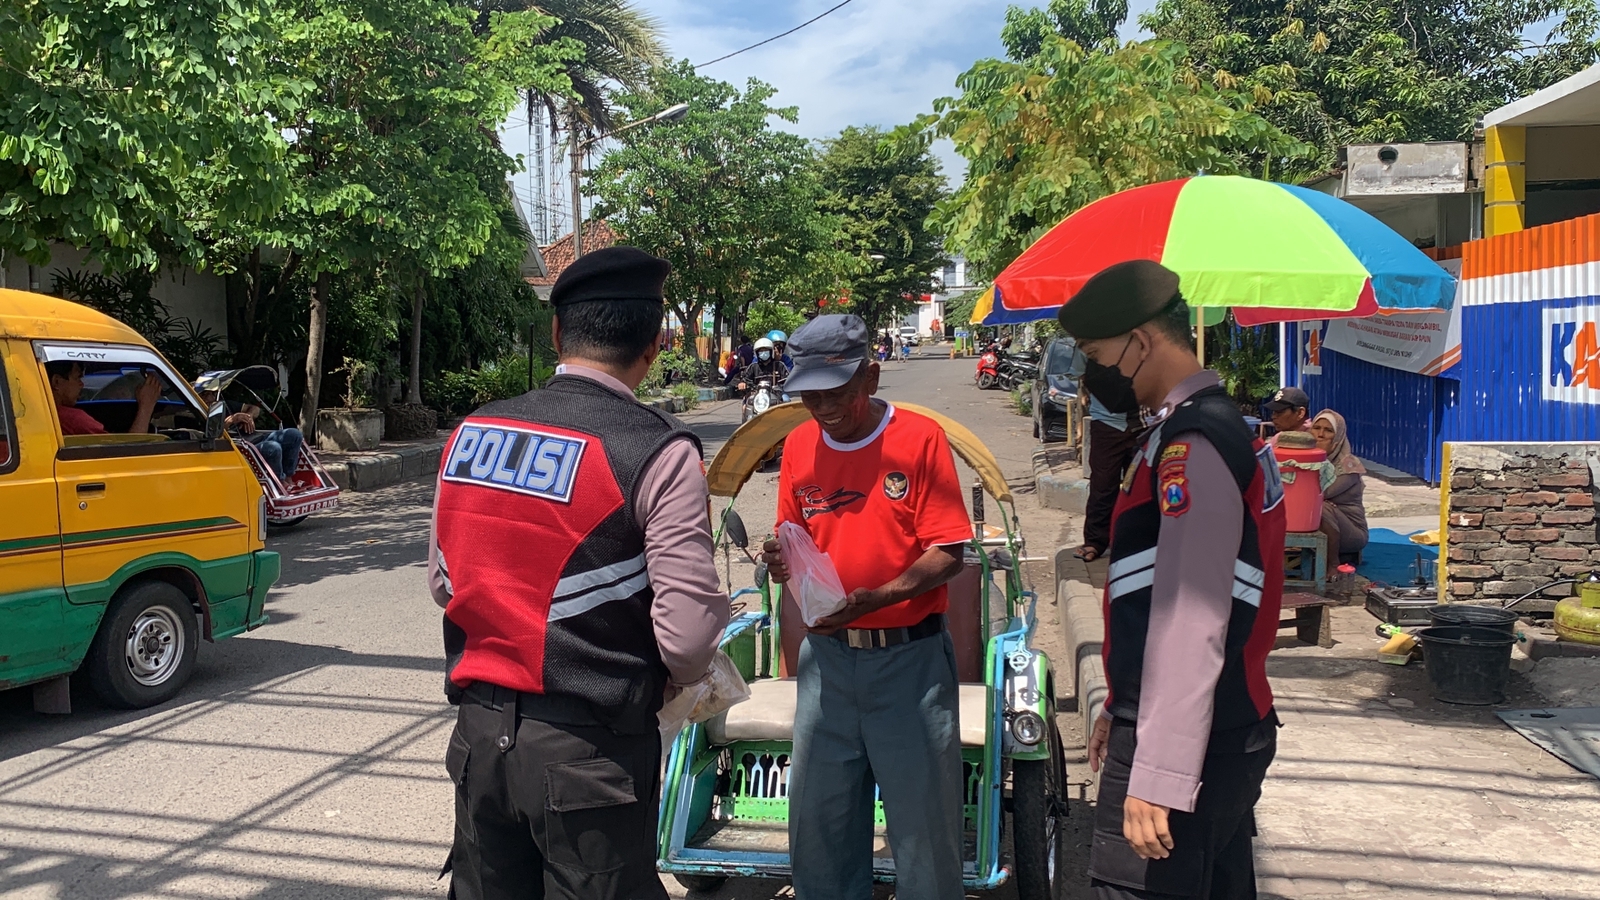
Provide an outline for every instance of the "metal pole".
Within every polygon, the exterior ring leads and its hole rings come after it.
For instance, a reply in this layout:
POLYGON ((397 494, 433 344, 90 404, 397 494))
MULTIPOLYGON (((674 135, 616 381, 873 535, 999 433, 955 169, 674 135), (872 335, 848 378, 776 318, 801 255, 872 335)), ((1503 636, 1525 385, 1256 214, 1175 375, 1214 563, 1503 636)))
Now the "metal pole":
POLYGON ((1287 387, 1287 373, 1289 361, 1288 354, 1288 322, 1279 322, 1279 358, 1280 362, 1279 381, 1279 388, 1287 387))
POLYGON ((581 203, 581 164, 583 145, 578 136, 578 123, 574 114, 570 121, 571 130, 571 170, 570 174, 573 223, 573 259, 575 260, 582 255, 581 232, 583 213, 581 203))

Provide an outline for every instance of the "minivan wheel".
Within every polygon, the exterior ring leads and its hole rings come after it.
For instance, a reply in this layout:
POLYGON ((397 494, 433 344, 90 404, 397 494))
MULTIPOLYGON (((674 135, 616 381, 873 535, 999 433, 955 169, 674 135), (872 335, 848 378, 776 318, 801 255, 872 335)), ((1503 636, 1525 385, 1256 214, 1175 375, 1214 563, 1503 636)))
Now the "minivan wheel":
POLYGON ((162 703, 176 695, 193 673, 199 639, 197 621, 191 602, 179 589, 165 582, 151 581, 124 588, 112 601, 88 652, 87 666, 90 685, 103 702, 115 708, 138 709, 162 703))

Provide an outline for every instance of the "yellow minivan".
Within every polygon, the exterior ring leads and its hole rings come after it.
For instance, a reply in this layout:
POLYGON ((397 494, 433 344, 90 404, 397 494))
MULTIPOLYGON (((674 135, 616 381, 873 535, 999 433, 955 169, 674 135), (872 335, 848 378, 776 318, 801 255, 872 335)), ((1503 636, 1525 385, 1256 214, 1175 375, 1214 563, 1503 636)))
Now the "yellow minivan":
POLYGON ((52 296, 0 289, 0 689, 36 684, 36 703, 65 712, 67 675, 83 667, 95 692, 112 707, 139 708, 163 702, 177 694, 193 670, 199 640, 215 641, 264 624, 264 598, 281 570, 278 554, 264 550, 266 522, 262 489, 223 428, 224 406, 208 410, 180 374, 138 332, 94 310, 52 296))

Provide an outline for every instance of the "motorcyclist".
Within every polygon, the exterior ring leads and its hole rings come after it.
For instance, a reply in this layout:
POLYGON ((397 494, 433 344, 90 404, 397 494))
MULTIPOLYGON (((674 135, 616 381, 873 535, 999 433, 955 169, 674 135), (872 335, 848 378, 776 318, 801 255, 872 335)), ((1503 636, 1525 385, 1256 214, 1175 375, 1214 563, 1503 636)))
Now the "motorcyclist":
POLYGON ((789 368, 778 355, 773 341, 769 338, 760 338, 755 343, 755 361, 741 373, 738 390, 742 393, 763 378, 772 378, 774 387, 780 388, 787 379, 789 368))
POLYGON ((782 362, 786 368, 792 368, 793 362, 787 351, 787 334, 780 330, 774 329, 768 333, 767 338, 772 343, 775 357, 782 362))

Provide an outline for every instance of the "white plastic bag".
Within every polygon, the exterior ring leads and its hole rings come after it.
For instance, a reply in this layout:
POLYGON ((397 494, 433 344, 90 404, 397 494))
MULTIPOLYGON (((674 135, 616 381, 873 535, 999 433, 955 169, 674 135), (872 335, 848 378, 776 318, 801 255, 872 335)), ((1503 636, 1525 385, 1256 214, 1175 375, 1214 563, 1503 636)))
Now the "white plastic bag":
POLYGON ((809 627, 842 609, 846 603, 846 595, 839 577, 828 556, 819 549, 810 536, 802 527, 792 522, 782 522, 778 528, 778 538, 784 562, 790 572, 790 585, 795 595, 804 622, 809 627))
POLYGON ((681 689, 672 699, 666 702, 658 713, 658 722, 664 754, 686 723, 705 721, 750 697, 750 690, 733 661, 723 651, 717 650, 707 676, 694 684, 681 689))

